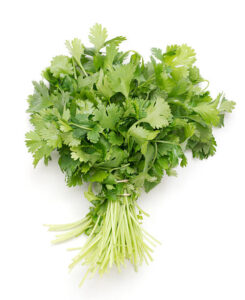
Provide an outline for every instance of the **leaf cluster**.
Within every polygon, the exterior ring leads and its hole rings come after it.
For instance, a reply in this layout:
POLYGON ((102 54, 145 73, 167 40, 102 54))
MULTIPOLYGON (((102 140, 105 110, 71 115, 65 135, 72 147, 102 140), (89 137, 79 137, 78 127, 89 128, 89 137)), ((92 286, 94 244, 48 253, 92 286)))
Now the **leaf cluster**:
POLYGON ((213 99, 207 89, 208 83, 201 75, 199 70, 194 64, 196 60, 195 51, 185 44, 168 46, 165 51, 153 47, 151 59, 146 63, 141 55, 135 51, 120 51, 119 46, 126 38, 119 36, 108 40, 107 30, 96 23, 91 29, 89 37, 92 47, 86 47, 78 37, 70 42, 66 41, 66 46, 70 55, 60 55, 53 58, 49 67, 43 71, 43 81, 33 83, 35 92, 28 97, 30 118, 33 130, 26 134, 26 144, 34 159, 35 167, 42 158, 47 165, 53 151, 59 151, 59 167, 65 173, 67 184, 71 186, 79 185, 84 182, 95 183, 98 191, 97 197, 90 191, 85 195, 94 204, 93 213, 98 216, 96 205, 101 208, 106 199, 117 199, 117 195, 123 193, 124 185, 122 181, 135 193, 143 187, 147 192, 160 182, 164 175, 176 175, 175 169, 179 164, 183 167, 187 165, 185 151, 190 149, 194 157, 201 159, 207 158, 215 153, 216 143, 213 133, 213 127, 222 127, 224 123, 224 114, 233 110, 235 103, 226 99, 222 93, 213 99))

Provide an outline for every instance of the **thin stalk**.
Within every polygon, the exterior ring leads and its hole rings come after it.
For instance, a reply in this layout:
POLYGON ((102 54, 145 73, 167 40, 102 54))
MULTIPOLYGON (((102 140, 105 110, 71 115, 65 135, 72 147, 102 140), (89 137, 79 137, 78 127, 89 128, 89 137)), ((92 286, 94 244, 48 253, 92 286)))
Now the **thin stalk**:
POLYGON ((146 81, 136 87, 136 89, 143 87, 144 85, 148 85, 147 84, 155 79, 155 74, 152 74, 146 81))
POLYGON ((55 244, 63 242, 78 236, 85 232, 85 230, 89 228, 89 224, 91 223, 85 223, 74 229, 73 230, 66 233, 65 234, 57 235, 55 240, 52 241, 53 244, 55 244))
POLYGON ((153 142, 162 143, 171 144, 179 146, 181 144, 173 142, 169 141, 159 140, 153 140, 153 142))
POLYGON ((79 125, 75 123, 72 122, 68 124, 78 127, 82 129, 88 130, 92 130, 93 129, 85 126, 79 125))
POLYGON ((83 223, 85 223, 88 219, 88 217, 87 217, 83 219, 72 223, 66 224, 54 224, 56 225, 45 224, 43 225, 49 227, 48 231, 63 231, 71 229, 76 227, 82 224, 83 223))
POLYGON ((128 220, 129 228, 129 230, 131 234, 132 240, 132 244, 134 245, 134 249, 133 254, 134 255, 135 267, 137 266, 138 260, 138 252, 136 240, 135 236, 135 232, 134 232, 130 217, 129 206, 127 199, 126 197, 126 208, 128 220))
POLYGON ((77 80, 76 68, 75 67, 74 59, 72 57, 72 61, 74 74, 75 79, 77 80))
POLYGON ((80 67, 86 77, 88 76, 88 75, 85 70, 80 61, 77 61, 78 66, 80 67))
POLYGON ((135 200, 135 205, 141 213, 142 213, 146 216, 149 217, 150 215, 146 212, 138 205, 136 201, 135 200))
POLYGON ((130 180, 126 179, 122 179, 124 180, 117 180, 116 183, 126 183, 130 180))

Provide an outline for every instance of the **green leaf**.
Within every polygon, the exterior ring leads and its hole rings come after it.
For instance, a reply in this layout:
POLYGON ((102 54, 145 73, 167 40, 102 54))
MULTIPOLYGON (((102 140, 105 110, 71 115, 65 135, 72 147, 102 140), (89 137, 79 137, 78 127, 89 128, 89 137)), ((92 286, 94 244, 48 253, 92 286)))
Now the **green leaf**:
POLYGON ((27 111, 31 113, 38 112, 49 107, 53 105, 53 103, 49 95, 49 91, 45 84, 42 81, 40 82, 33 81, 34 89, 34 94, 28 97, 29 107, 27 111))
POLYGON ((205 103, 203 103, 198 104, 196 107, 193 107, 193 111, 197 112, 208 124, 213 124, 211 125, 215 126, 219 124, 219 112, 212 104, 203 102, 205 103))
POLYGON ((121 135, 114 133, 116 132, 111 131, 109 134, 109 141, 112 145, 116 145, 118 146, 122 145, 123 141, 123 137, 121 135))
POLYGON ((129 135, 133 137, 137 143, 142 144, 147 141, 153 140, 158 134, 159 132, 158 130, 152 131, 146 129, 140 126, 134 126, 130 129, 129 134, 129 135))
POLYGON ((41 129, 40 132, 41 137, 45 140, 46 140, 48 146, 52 147, 53 148, 61 147, 62 143, 61 136, 60 138, 60 133, 55 124, 53 123, 46 123, 46 126, 41 129))
POLYGON ((157 48, 152 48, 151 50, 154 57, 160 60, 161 62, 163 59, 163 53, 161 49, 157 48))
POLYGON ((46 164, 47 164, 51 154, 53 150, 53 148, 49 146, 44 143, 43 144, 34 154, 34 156, 33 154, 34 159, 33 163, 35 167, 36 167, 36 166, 41 159, 44 158, 45 165, 46 164))
POLYGON ((62 140, 64 144, 72 147, 75 146, 79 146, 81 144, 81 140, 75 137, 74 138, 73 132, 69 131, 71 132, 66 132, 62 133, 61 138, 62 136, 62 140))
POLYGON ((113 103, 114 104, 111 104, 106 107, 102 104, 100 104, 94 113, 94 120, 99 122, 102 127, 106 129, 109 129, 114 130, 116 125, 120 119, 121 115, 122 117, 122 112, 121 108, 113 103))
POLYGON ((78 86, 80 89, 87 88, 85 87, 92 89, 94 84, 95 84, 98 79, 98 75, 99 75, 97 71, 96 73, 92 74, 91 75, 87 77, 79 76, 78 79, 78 86))
POLYGON ((168 93, 170 93, 175 86, 175 84, 174 80, 170 77, 164 64, 162 63, 159 64, 153 63, 155 75, 156 80, 156 84, 160 89, 165 91, 168 93))
POLYGON ((40 136, 34 131, 29 131, 31 132, 27 132, 25 136, 26 138, 26 146, 27 146, 29 151, 31 152, 35 152, 38 149, 43 145, 43 142, 40 136))
POLYGON ((192 65, 196 60, 195 55, 195 51, 190 47, 185 44, 184 44, 180 46, 175 46, 167 47, 167 53, 170 53, 170 55, 168 55, 164 56, 164 62, 172 67, 183 66, 191 67, 192 65))
POLYGON ((89 202, 90 200, 90 202, 99 200, 98 196, 97 198, 96 195, 91 191, 93 190, 88 190, 90 191, 86 191, 85 190, 84 195, 89 202))
POLYGON ((200 73, 199 69, 195 66, 190 68, 189 69, 189 77, 192 82, 197 83, 201 82, 203 79, 200 74, 200 73))
POLYGON ((108 77, 110 84, 111 87, 114 92, 121 92, 127 99, 130 91, 130 84, 134 76, 135 68, 135 66, 131 64, 127 64, 125 65, 116 65, 113 70, 109 71, 108 77))
POLYGON ((221 102, 219 107, 219 111, 222 113, 229 112, 227 113, 231 113, 232 111, 235 107, 236 103, 234 101, 230 101, 228 100, 224 97, 221 102))
POLYGON ((58 162, 60 167, 63 173, 64 172, 69 177, 73 176, 72 175, 76 170, 80 164, 80 163, 78 160, 76 161, 71 158, 70 151, 68 148, 63 148, 59 151, 60 157, 58 162))
POLYGON ((118 51, 117 47, 115 43, 110 43, 106 48, 106 55, 104 63, 104 68, 111 69, 113 64, 113 62, 115 58, 118 53, 118 51))
POLYGON ((99 92, 107 98, 109 99, 114 94, 112 88, 111 90, 110 84, 106 75, 105 76, 102 69, 101 69, 99 74, 99 78, 97 83, 96 86, 99 92))
POLYGON ((99 141, 100 133, 101 133, 103 129, 98 125, 96 124, 89 132, 88 130, 87 136, 88 140, 93 143, 97 143, 99 141))
POLYGON ((127 156, 127 153, 123 150, 121 149, 117 146, 112 146, 107 154, 106 153, 105 161, 99 164, 100 167, 113 168, 119 167, 127 156))
POLYGON ((80 62, 81 57, 84 53, 84 46, 79 38, 74 38, 71 42, 67 41, 66 42, 65 44, 70 53, 74 58, 79 65, 81 64, 81 60, 80 62))
POLYGON ((56 78, 57 77, 64 77, 65 75, 69 75, 73 74, 73 68, 71 63, 70 62, 68 57, 63 55, 61 55, 53 58, 53 59, 51 62, 50 70, 56 78))
POLYGON ((98 170, 94 172, 93 175, 90 176, 89 179, 90 182, 102 182, 108 177, 109 173, 105 171, 102 170, 98 170))
POLYGON ((144 154, 145 159, 144 163, 144 167, 141 173, 134 178, 134 182, 137 187, 141 187, 143 186, 145 181, 147 180, 149 182, 154 182, 158 179, 155 177, 151 176, 148 174, 149 166, 153 159, 155 154, 155 150, 152 144, 148 143, 147 146, 146 150, 144 154))
MULTIPOLYGON (((178 81, 177 82, 171 91, 171 93, 170 93, 172 97, 174 97, 182 95, 188 92, 190 88, 190 83, 188 79, 184 78, 183 78, 178 81)), ((184 76, 182 73, 181 77, 184 76)))
POLYGON ((117 45, 115 46, 119 46, 122 42, 126 40, 126 37, 120 36, 118 36, 114 38, 109 40, 104 43, 105 46, 112 44, 117 45))
POLYGON ((90 33, 89 38, 90 42, 94 45, 95 49, 98 51, 103 47, 108 35, 107 34, 107 30, 104 28, 102 28, 102 25, 97 23, 90 29, 90 33))
POLYGON ((94 110, 94 106, 93 103, 88 100, 80 100, 80 99, 76 101, 76 104, 78 108, 77 111, 78 114, 81 115, 86 114, 84 115, 89 115, 93 114, 94 110))
POLYGON ((79 160, 81 162, 91 162, 92 164, 96 162, 96 161, 100 159, 100 154, 98 152, 90 153, 86 153, 81 146, 77 146, 79 147, 71 147, 71 157, 75 160, 79 160))
POLYGON ((168 126, 172 116, 170 108, 166 101, 162 98, 158 97, 155 101, 154 100, 146 110, 147 115, 145 118, 141 119, 141 122, 146 122, 150 124, 153 128, 160 128, 168 126))

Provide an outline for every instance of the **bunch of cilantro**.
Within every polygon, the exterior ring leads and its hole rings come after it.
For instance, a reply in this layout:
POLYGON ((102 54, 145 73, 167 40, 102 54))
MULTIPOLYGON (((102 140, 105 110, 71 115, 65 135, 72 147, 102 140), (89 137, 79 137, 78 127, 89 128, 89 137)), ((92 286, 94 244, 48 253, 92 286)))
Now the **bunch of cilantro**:
POLYGON ((216 143, 212 131, 212 127, 222 127, 225 113, 233 110, 235 103, 226 99, 221 93, 214 100, 207 89, 208 83, 200 74, 199 70, 194 64, 196 59, 194 50, 185 44, 168 46, 165 52, 154 47, 149 62, 145 63, 141 55, 135 51, 121 52, 118 45, 126 39, 120 36, 107 40, 107 30, 97 23, 90 30, 89 39, 93 47, 85 47, 78 38, 66 43, 70 56, 61 55, 54 57, 50 65, 42 74, 44 81, 34 82, 34 93, 28 97, 30 118, 33 130, 26 134, 26 144, 34 159, 34 167, 42 158, 47 165, 53 151, 58 151, 60 168, 65 175, 68 187, 88 183, 88 191, 84 194, 91 204, 90 212, 81 220, 71 224, 61 225, 49 225, 51 231, 66 231, 56 237, 55 243, 62 242, 85 233, 88 237, 87 241, 75 257, 70 267, 80 263, 87 265, 87 271, 83 279, 96 273, 103 274, 115 264, 120 270, 128 259, 136 269, 144 261, 152 260, 151 251, 157 241, 141 227, 142 214, 147 214, 138 206, 137 201, 142 189, 148 192, 159 183, 164 175, 175 175, 174 167, 187 165, 185 151, 189 149, 195 158, 204 159, 215 154, 216 143))

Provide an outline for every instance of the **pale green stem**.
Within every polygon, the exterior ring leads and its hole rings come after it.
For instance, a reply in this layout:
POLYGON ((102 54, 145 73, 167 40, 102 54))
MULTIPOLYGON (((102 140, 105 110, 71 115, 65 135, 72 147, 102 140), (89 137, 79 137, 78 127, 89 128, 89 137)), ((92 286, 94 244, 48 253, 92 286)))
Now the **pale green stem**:
POLYGON ((162 143, 171 144, 179 146, 180 144, 174 142, 161 140, 153 140, 153 142, 162 143))
POLYGON ((80 125, 79 125, 75 123, 68 123, 71 125, 78 127, 82 129, 88 130, 92 130, 93 129, 80 125))
POLYGON ((89 220, 89 217, 88 216, 83 219, 72 223, 66 224, 55 224, 53 225, 45 224, 43 225, 49 227, 49 231, 63 231, 71 229, 76 227, 89 220))
POLYGON ((75 79, 77 80, 76 68, 75 67, 74 59, 72 57, 72 61, 74 74, 75 79))
POLYGON ((78 64, 81 69, 86 77, 88 76, 88 75, 85 70, 80 61, 77 61, 78 64))
POLYGON ((135 205, 141 213, 142 213, 146 216, 149 217, 150 215, 146 212, 138 205, 136 201, 135 200, 135 205))

